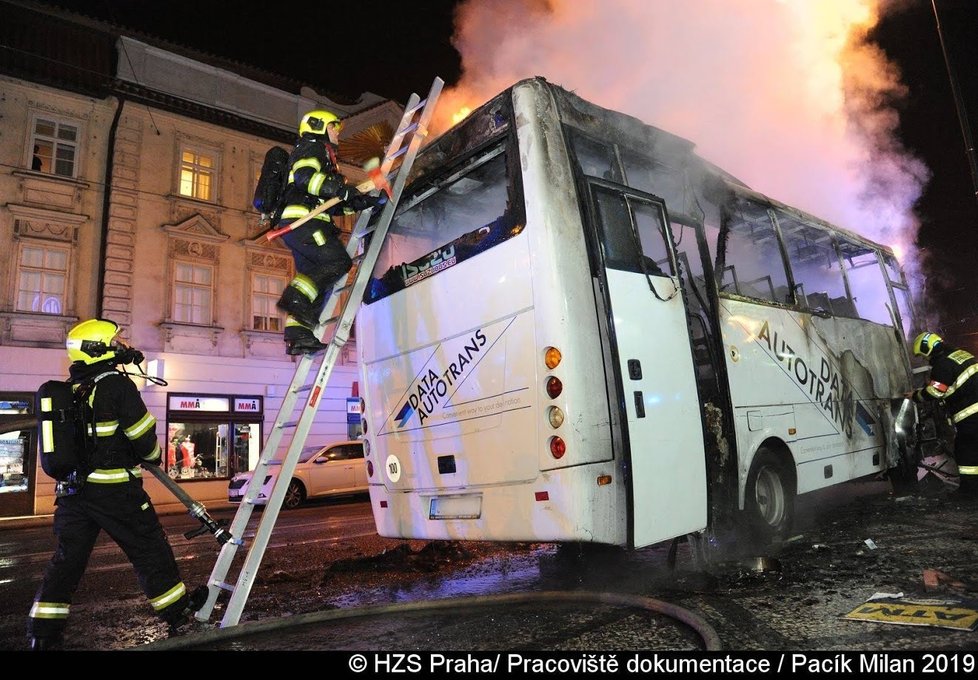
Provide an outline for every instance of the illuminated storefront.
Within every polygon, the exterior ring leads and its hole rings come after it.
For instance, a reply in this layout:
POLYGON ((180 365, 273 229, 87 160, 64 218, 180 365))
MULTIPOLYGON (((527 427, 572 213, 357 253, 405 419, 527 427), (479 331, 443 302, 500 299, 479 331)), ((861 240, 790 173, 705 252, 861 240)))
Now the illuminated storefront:
POLYGON ((223 395, 171 393, 167 395, 166 451, 163 465, 170 477, 180 481, 228 479, 237 472, 252 469, 260 456, 262 438, 263 398, 259 396, 223 395))
POLYGON ((15 393, 0 393, 0 516, 13 516, 31 514, 33 510, 33 498, 35 483, 34 461, 36 446, 36 427, 22 428, 25 416, 30 416, 33 411, 33 394, 15 393), (15 424, 19 429, 13 429, 15 424))

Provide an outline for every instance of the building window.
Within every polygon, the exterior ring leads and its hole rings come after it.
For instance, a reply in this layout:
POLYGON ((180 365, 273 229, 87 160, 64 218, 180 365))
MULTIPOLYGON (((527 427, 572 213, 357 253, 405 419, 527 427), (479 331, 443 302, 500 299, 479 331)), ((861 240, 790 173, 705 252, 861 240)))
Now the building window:
POLYGON ((212 324, 212 311, 214 270, 213 266, 207 265, 192 264, 187 262, 176 262, 174 267, 173 294, 173 308, 172 317, 174 321, 178 322, 208 325, 212 324))
POLYGON ((78 154, 79 127, 77 124, 60 121, 50 117, 37 117, 34 121, 31 143, 31 166, 32 170, 70 177, 76 177, 76 161, 78 154))
POLYGON ((179 177, 179 193, 184 196, 206 201, 214 201, 214 188, 216 172, 216 154, 198 148, 184 147, 181 150, 181 161, 179 177))
POLYGON ((15 311, 34 312, 61 315, 65 307, 66 284, 68 275, 69 252, 67 248, 29 243, 24 243, 21 247, 16 276, 17 284, 15 311))
POLYGON ((279 331, 283 329, 284 314, 277 309, 276 304, 285 288, 286 280, 285 276, 280 276, 261 273, 252 273, 252 282, 251 307, 252 330, 267 331, 279 331))

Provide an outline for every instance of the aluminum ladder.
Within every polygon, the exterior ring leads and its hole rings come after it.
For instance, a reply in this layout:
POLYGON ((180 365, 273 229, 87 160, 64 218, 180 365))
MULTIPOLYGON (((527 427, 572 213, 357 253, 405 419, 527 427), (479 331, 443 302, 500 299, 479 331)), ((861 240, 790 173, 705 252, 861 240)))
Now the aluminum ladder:
POLYGON ((295 468, 318 410, 323 390, 347 340, 369 279, 377 260, 402 191, 416 156, 428 132, 428 126, 444 83, 441 78, 435 78, 426 100, 413 93, 409 99, 399 126, 390 143, 381 164, 381 171, 391 184, 391 194, 375 224, 370 225, 370 209, 361 213, 350 235, 347 251, 354 263, 350 271, 337 281, 313 332, 328 346, 322 353, 301 356, 271 432, 263 448, 250 483, 231 524, 230 533, 241 540, 223 544, 208 582, 208 599, 195 616, 198 621, 209 621, 221 591, 232 592, 221 623, 222 628, 237 625, 253 585, 295 468), (228 583, 227 578, 253 512, 255 499, 263 486, 255 480, 264 480, 286 431, 291 431, 291 442, 279 468, 278 476, 234 585, 228 583), (394 179, 390 181, 393 165, 403 156, 394 179), (307 379, 318 361, 319 367, 311 384, 307 379), (369 234, 373 235, 362 249, 361 240, 369 234))

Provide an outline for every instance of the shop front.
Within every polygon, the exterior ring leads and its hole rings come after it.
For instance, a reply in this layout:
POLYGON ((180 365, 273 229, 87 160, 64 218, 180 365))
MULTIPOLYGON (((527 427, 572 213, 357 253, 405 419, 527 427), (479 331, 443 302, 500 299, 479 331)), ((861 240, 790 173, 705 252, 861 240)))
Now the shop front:
POLYGON ((36 427, 23 428, 24 418, 32 414, 34 395, 29 393, 0 392, 0 517, 23 516, 33 514, 36 482, 36 427))
POLYGON ((216 499, 226 500, 228 482, 235 473, 253 468, 260 456, 262 437, 263 397, 251 395, 225 395, 178 393, 169 393, 167 397, 166 422, 166 447, 163 468, 172 479, 193 486, 186 491, 194 498, 203 502, 216 499))

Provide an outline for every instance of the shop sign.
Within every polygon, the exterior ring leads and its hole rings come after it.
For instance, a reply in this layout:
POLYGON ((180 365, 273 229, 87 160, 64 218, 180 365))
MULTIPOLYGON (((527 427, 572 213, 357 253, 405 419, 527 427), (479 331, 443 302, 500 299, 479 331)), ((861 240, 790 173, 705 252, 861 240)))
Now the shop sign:
POLYGON ((209 412, 228 412, 230 409, 230 400, 226 397, 218 397, 202 395, 186 395, 172 396, 169 397, 169 410, 174 411, 209 412))

